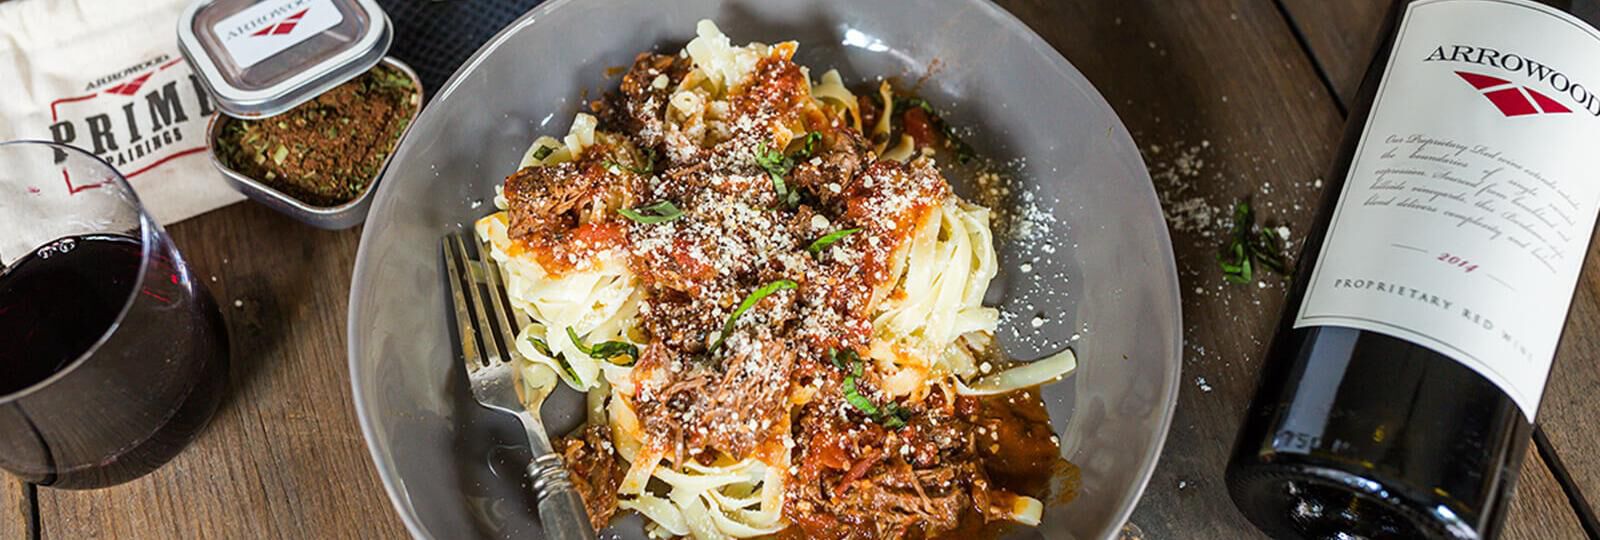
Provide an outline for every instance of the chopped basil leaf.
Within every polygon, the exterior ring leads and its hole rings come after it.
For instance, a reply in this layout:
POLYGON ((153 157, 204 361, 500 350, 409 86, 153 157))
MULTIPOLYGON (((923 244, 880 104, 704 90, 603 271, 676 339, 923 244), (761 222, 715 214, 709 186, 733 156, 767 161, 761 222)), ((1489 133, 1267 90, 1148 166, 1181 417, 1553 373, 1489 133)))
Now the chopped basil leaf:
POLYGON ((876 417, 879 413, 878 409, 871 400, 860 394, 856 386, 856 376, 848 376, 844 379, 842 392, 847 402, 868 416, 876 417))
POLYGON ((546 158, 554 151, 553 147, 540 145, 532 154, 532 157, 537 160, 542 160, 546 158))
POLYGON ((578 331, 574 331, 569 325, 566 329, 566 339, 572 339, 574 347, 578 347, 578 350, 585 355, 589 355, 589 345, 584 345, 584 341, 578 335, 578 331))
POLYGON ((1253 271, 1250 258, 1246 250, 1246 244, 1235 241, 1229 247, 1229 251, 1223 256, 1219 256, 1219 266, 1223 269, 1225 279, 1234 283, 1249 283, 1253 278, 1253 271))
MULTIPOLYGON (((557 364, 565 375, 577 386, 582 386, 583 382, 570 364, 563 356, 565 355, 553 354, 547 343, 543 340, 538 338, 529 338, 535 349, 542 354, 553 359, 557 364)), ((567 331, 571 332, 570 327, 567 331)))
POLYGON ((829 360, 834 367, 842 371, 847 371, 851 365, 860 360, 855 350, 849 349, 840 350, 829 349, 829 360))
POLYGON ((583 342, 578 334, 571 327, 567 327, 566 331, 570 340, 579 350, 585 354, 591 354, 590 348, 585 344, 583 342))
POLYGON ((791 207, 796 206, 800 200, 800 195, 797 190, 791 190, 782 177, 791 171, 795 162, 781 152, 768 146, 766 142, 762 142, 755 153, 756 164, 771 176, 776 194, 783 205, 791 207))
POLYGON ((778 196, 780 201, 786 206, 792 207, 797 205, 799 201, 799 191, 791 190, 781 176, 775 175, 771 175, 774 185, 774 190, 778 196))
POLYGON ((1261 230, 1254 238, 1251 247, 1261 265, 1277 273, 1285 275, 1289 273, 1289 267, 1280 242, 1281 238, 1275 231, 1261 230))
POLYGON ((562 355, 558 355, 554 357, 554 359, 565 373, 577 386, 583 386, 583 381, 575 371, 568 361, 562 355))
POLYGON ((879 421, 883 425, 887 428, 894 429, 900 429, 907 425, 906 421, 910 418, 911 414, 910 409, 900 406, 892 401, 883 406, 885 410, 879 421))
POLYGON ((548 357, 553 357, 555 356, 545 341, 536 337, 530 337, 529 340, 536 351, 548 357))
POLYGON ((1235 204, 1228 244, 1218 254, 1218 262, 1225 280, 1238 284, 1248 283, 1257 277, 1255 268, 1259 266, 1282 275, 1290 274, 1291 269, 1277 234, 1271 231, 1259 229, 1256 225, 1255 214, 1247 198, 1235 204))
POLYGON ((626 342, 613 340, 594 345, 590 354, 592 358, 603 360, 618 366, 629 367, 635 364, 639 354, 637 346, 626 342))
POLYGON ((787 174, 793 166, 793 161, 787 157, 783 155, 781 151, 771 148, 763 140, 756 151, 756 165, 775 177, 787 174))
POLYGON ((789 206, 790 193, 786 183, 781 176, 775 175, 770 175, 773 185, 774 192, 778 199, 780 205, 785 206, 789 206))
POLYGON ((861 231, 863 229, 857 228, 851 228, 830 233, 814 241, 807 247, 807 251, 814 255, 818 255, 823 250, 847 236, 861 231))
POLYGON ((615 365, 626 367, 634 365, 639 354, 637 346, 621 341, 608 341, 592 346, 587 345, 572 328, 568 326, 567 331, 569 338, 580 351, 594 359, 607 361, 615 365), (620 356, 627 356, 628 360, 612 360, 620 356))
POLYGON ((868 398, 860 393, 857 383, 863 373, 864 363, 853 349, 836 350, 830 349, 828 357, 834 367, 847 373, 842 384, 842 394, 848 403, 885 427, 891 429, 899 429, 904 427, 912 412, 891 401, 880 408, 868 398))
POLYGON ((656 203, 631 209, 621 208, 618 213, 638 223, 645 224, 656 224, 674 220, 683 216, 683 212, 670 201, 661 201, 656 203))
POLYGON ((822 133, 815 131, 810 131, 801 140, 801 149, 795 155, 795 161, 809 158, 815 154, 815 144, 822 139, 822 133))
POLYGON ((762 299, 773 293, 783 289, 798 289, 798 284, 792 280, 782 279, 767 284, 750 293, 741 303, 730 316, 724 325, 719 335, 708 350, 714 351, 719 348, 734 329, 735 321, 743 314, 752 308, 762 299))

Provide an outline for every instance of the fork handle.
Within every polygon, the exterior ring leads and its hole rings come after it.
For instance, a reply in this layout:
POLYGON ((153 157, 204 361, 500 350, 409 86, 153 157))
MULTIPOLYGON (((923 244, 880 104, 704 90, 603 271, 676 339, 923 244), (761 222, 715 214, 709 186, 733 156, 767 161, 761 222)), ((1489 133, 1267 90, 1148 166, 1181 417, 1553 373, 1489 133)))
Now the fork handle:
POLYGON ((596 536, 581 499, 570 480, 567 470, 558 454, 549 453, 532 460, 527 469, 527 474, 537 501, 537 508, 545 538, 552 540, 594 540, 596 536))

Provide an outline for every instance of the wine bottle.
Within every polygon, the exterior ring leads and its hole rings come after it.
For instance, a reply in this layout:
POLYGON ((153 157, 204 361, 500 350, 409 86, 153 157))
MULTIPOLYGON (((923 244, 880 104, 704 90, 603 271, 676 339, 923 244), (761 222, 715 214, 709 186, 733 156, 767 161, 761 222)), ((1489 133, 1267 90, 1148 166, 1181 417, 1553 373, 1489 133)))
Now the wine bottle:
POLYGON ((1600 206, 1600 183, 1593 166, 1600 139, 1600 33, 1592 25, 1600 9, 1595 0, 1416 0, 1398 2, 1354 106, 1320 213, 1310 234, 1257 390, 1237 439, 1226 475, 1230 495, 1245 517, 1274 538, 1493 538, 1499 533, 1600 206))

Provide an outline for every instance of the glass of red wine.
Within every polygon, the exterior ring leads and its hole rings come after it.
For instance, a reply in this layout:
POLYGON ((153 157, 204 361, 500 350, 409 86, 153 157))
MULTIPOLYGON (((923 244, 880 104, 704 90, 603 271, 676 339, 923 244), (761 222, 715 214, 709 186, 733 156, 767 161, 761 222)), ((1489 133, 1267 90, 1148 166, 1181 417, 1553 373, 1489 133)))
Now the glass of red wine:
POLYGON ((0 144, 0 467, 31 483, 64 488, 94 488, 117 484, 142 476, 171 460, 200 433, 218 406, 228 374, 228 344, 220 313, 210 293, 193 276, 165 231, 144 209, 127 180, 105 161, 73 147, 44 142, 21 141, 0 144))

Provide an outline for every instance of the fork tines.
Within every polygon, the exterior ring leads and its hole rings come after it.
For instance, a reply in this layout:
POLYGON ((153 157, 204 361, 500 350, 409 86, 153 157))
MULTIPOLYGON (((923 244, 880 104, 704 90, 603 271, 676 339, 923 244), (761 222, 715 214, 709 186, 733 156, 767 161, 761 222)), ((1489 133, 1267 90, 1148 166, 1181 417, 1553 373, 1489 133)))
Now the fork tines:
POLYGON ((467 235, 459 231, 445 235, 442 248, 455 314, 463 357, 469 372, 497 363, 510 361, 516 333, 499 267, 490 254, 467 235))

